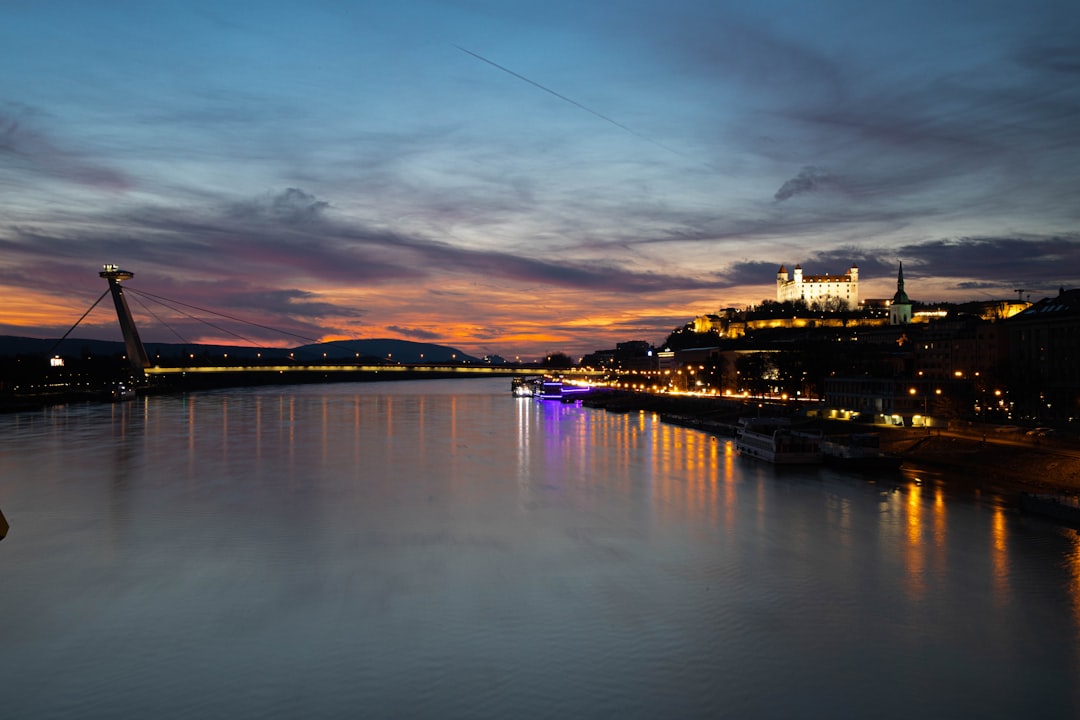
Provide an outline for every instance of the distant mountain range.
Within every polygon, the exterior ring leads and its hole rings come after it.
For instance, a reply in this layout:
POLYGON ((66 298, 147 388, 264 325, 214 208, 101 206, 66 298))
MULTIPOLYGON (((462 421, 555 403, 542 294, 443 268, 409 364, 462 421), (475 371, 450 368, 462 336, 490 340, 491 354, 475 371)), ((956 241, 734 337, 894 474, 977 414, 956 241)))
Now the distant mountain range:
MULTIPOLYGON (((469 355, 453 347, 394 339, 355 339, 305 345, 293 348, 266 348, 239 346, 166 343, 144 343, 152 364, 156 359, 169 360, 192 354, 219 357, 227 353, 230 359, 270 359, 275 357, 288 358, 291 352, 294 360, 311 362, 379 359, 406 363, 429 362, 481 362, 478 358, 469 355)), ((122 354, 125 350, 123 342, 68 338, 58 344, 56 339, 43 339, 14 336, 0 336, 0 356, 53 354, 63 356, 101 355, 122 354)))

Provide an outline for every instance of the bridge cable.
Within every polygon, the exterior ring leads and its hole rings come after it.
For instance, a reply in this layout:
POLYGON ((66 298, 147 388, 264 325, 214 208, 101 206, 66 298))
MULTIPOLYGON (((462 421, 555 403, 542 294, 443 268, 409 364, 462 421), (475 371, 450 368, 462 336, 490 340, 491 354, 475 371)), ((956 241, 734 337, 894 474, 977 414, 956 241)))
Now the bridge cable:
POLYGON ((148 313, 158 322, 171 332, 185 345, 192 344, 185 338, 174 328, 159 316, 145 303, 136 295, 134 298, 144 310, 148 313))
POLYGON ((270 350, 276 350, 281 349, 269 347, 186 312, 169 304, 171 303, 269 331, 282 335, 290 336, 313 344, 340 345, 355 351, 355 347, 350 340, 336 340, 325 342, 318 339, 283 330, 198 306, 174 299, 160 296, 128 286, 127 291, 152 299, 156 302, 199 322, 203 323, 218 330, 235 336, 254 346, 270 350))
POLYGON ((104 297, 110 293, 111 288, 105 290, 99 298, 90 306, 73 326, 59 339, 52 346, 47 353, 47 355, 51 356, 58 345, 65 340, 68 336, 89 314, 101 301, 104 297))
POLYGON ((207 324, 216 329, 232 334, 259 347, 266 347, 256 342, 189 314, 177 308, 171 307, 166 301, 196 310, 277 333, 294 337, 312 343, 319 343, 318 339, 309 337, 250 321, 223 313, 218 312, 173 299, 165 298, 144 291, 128 288, 133 292, 154 299, 160 303, 194 319, 207 324))
MULTIPOLYGON (((198 322, 205 324, 221 332, 231 335, 257 347, 266 347, 247 337, 187 312, 182 309, 168 304, 172 302, 189 307, 225 317, 229 316, 201 308, 198 308, 179 301, 171 300, 165 302, 166 299, 143 292, 135 290, 129 287, 128 290, 135 293, 145 295, 156 299, 156 301, 168 308, 198 322)), ((228 318, 240 322, 246 322, 238 318, 228 318)))

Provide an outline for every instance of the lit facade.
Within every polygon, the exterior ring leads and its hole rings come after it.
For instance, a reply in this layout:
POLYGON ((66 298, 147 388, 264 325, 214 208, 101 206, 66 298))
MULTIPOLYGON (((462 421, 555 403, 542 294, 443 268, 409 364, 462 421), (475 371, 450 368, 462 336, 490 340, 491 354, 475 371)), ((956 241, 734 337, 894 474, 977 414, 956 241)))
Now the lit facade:
POLYGON ((844 275, 804 275, 801 265, 796 265, 793 272, 790 276, 785 266, 781 266, 777 274, 777 302, 804 300, 809 306, 815 305, 827 309, 840 309, 855 310, 858 306, 858 267, 853 263, 849 270, 844 275))
POLYGON ((1077 422, 1080 418, 1080 363, 1076 362, 1080 354, 1080 289, 1062 290, 1055 296, 1045 298, 1005 321, 1007 331, 1014 399, 1022 417, 1039 421, 1062 421, 1077 422))
POLYGON ((900 263, 898 272, 897 291, 892 300, 889 308, 891 325, 906 325, 911 323, 912 319, 912 304, 905 291, 902 264, 900 263))

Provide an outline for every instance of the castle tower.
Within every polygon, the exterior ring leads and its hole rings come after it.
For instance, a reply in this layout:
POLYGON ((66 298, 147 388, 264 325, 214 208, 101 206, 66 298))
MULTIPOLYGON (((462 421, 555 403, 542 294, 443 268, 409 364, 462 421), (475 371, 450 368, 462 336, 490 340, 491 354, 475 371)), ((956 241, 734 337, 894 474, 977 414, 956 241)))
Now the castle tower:
POLYGON ((902 266, 902 262, 900 262, 898 274, 897 287, 897 291, 894 296, 890 305, 890 325, 903 325, 910 324, 912 315, 911 308, 911 303, 904 289, 904 282, 902 266))
POLYGON ((785 287, 789 281, 789 275, 785 266, 781 265, 777 273, 777 302, 781 301, 785 291, 785 287))
POLYGON ((107 264, 99 274, 102 278, 107 279, 117 313, 124 339, 127 357, 135 374, 140 378, 144 376, 144 371, 150 364, 147 354, 139 336, 134 321, 120 285, 120 281, 132 278, 134 273, 120 269, 115 265, 107 264))
POLYGON ((848 294, 846 299, 849 310, 856 310, 859 305, 858 285, 859 275, 859 271, 856 264, 853 262, 847 274, 849 281, 848 294))

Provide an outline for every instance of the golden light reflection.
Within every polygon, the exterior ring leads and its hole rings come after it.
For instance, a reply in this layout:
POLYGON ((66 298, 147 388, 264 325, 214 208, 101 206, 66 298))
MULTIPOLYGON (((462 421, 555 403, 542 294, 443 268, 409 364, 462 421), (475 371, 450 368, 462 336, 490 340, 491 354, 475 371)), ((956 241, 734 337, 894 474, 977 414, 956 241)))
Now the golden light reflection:
POLYGON ((995 603, 1000 606, 1007 602, 1010 590, 1009 583, 1009 576, 1010 572, 1007 539, 1007 529, 1005 513, 1001 506, 997 504, 994 508, 991 520, 991 529, 992 545, 991 560, 993 577, 992 582, 995 603))
POLYGON ((712 526, 718 522, 717 491, 716 479, 720 472, 721 456, 720 444, 708 434, 661 422, 654 414, 641 414, 634 425, 625 425, 618 443, 630 451, 642 434, 638 431, 648 428, 650 467, 649 475, 653 484, 654 508, 659 515, 683 518, 689 515, 698 516, 704 524, 712 526))
POLYGON ((729 440, 723 443, 723 467, 725 526, 729 538, 734 539, 736 523, 735 524, 737 495, 734 469, 736 453, 734 443, 729 440))
POLYGON ((1070 536, 1072 544, 1071 550, 1067 557, 1066 562, 1070 577, 1069 592, 1072 602, 1074 621, 1074 629, 1078 642, 1080 642, 1080 534, 1073 532, 1070 536))
POLYGON ((908 591, 913 599, 921 599, 927 591, 926 578, 925 549, 922 540, 922 488, 918 485, 912 485, 909 491, 906 504, 906 527, 905 564, 908 581, 908 591))
POLYGON ((934 550, 934 568, 942 573, 947 567, 947 509, 943 490, 940 486, 935 488, 930 510, 932 518, 932 539, 934 550))
POLYGON ((936 487, 934 493, 933 502, 931 506, 933 523, 933 540, 935 547, 943 549, 946 545, 947 517, 945 500, 943 491, 941 487, 936 487))

